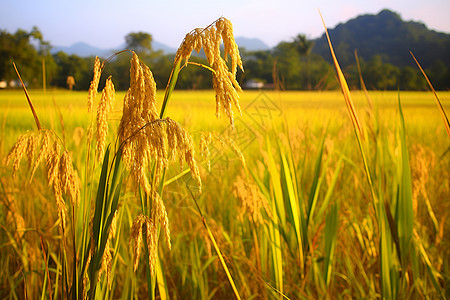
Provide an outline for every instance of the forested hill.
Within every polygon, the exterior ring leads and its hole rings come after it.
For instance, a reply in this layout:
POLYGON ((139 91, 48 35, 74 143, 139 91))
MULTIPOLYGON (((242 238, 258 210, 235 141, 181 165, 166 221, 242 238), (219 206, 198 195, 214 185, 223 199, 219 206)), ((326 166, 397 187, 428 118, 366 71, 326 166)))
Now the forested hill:
MULTIPOLYGON (((440 60, 448 67, 450 67, 450 34, 441 33, 430 30, 422 23, 411 21, 403 21, 398 14, 386 9, 380 12, 376 15, 362 15, 337 26, 333 29, 329 29, 329 34, 339 61, 342 66, 347 66, 355 63, 354 51, 356 48, 359 57, 367 61, 376 55, 380 55, 383 61, 399 67, 415 64, 409 52, 411 50, 425 68, 429 67, 440 60)), ((327 61, 331 62, 331 57, 325 33, 320 38, 316 39, 313 47, 312 52, 323 56, 327 61)))

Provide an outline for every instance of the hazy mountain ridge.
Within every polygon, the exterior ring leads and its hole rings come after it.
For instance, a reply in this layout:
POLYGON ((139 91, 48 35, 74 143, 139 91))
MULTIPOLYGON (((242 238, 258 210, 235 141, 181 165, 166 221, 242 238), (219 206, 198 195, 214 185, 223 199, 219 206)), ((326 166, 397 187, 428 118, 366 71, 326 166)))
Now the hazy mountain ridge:
POLYGON ((61 51, 64 52, 69 55, 77 55, 82 57, 95 56, 107 56, 114 51, 111 49, 104 49, 96 47, 93 46, 83 42, 78 42, 70 46, 53 46, 51 50, 51 53, 57 53, 61 51))
MULTIPOLYGON (((123 45, 119 46, 116 48, 107 49, 101 48, 96 47, 83 42, 79 42, 69 46, 53 46, 51 52, 56 53, 62 51, 70 55, 74 54, 83 57, 95 56, 106 57, 112 54, 117 51, 123 50, 125 46, 123 45)), ((257 38, 236 37, 236 42, 240 48, 242 48, 248 51, 267 50, 271 48, 261 40, 257 38)), ((152 46, 155 51, 161 51, 166 54, 174 54, 177 50, 163 43, 157 41, 153 41, 152 46)))

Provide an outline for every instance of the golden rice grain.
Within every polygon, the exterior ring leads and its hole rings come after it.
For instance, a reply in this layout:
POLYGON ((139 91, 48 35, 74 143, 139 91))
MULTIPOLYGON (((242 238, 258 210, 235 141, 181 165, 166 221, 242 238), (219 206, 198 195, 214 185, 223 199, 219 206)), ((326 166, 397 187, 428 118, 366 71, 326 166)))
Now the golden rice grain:
POLYGON ((133 246, 134 262, 133 261, 134 271, 138 270, 137 269, 141 250, 142 240, 142 226, 143 224, 146 220, 146 216, 145 216, 141 214, 136 217, 136 219, 132 222, 130 237, 133 242, 133 246))
POLYGON ((160 224, 164 230, 165 237, 166 243, 169 249, 171 249, 170 235, 169 222, 166 209, 164 204, 161 198, 157 192, 153 191, 152 195, 153 205, 152 210, 152 214, 153 224, 155 224, 158 228, 160 224))
POLYGON ((109 229, 108 237, 106 243, 105 249, 101 260, 101 266, 99 271, 97 280, 100 281, 101 276, 104 272, 106 275, 109 289, 111 289, 111 285, 112 283, 111 279, 112 267, 112 253, 110 253, 114 250, 111 246, 110 247, 112 238, 114 238, 116 229, 117 215, 117 211, 116 211, 113 218, 111 225, 109 229))
POLYGON ((272 218, 271 210, 267 200, 261 192, 258 186, 250 183, 245 180, 240 176, 239 176, 234 184, 234 196, 240 199, 242 204, 240 212, 239 217, 242 221, 244 215, 247 215, 249 220, 253 221, 258 224, 263 224, 264 220, 261 212, 264 210, 269 217, 272 218))
POLYGON ((36 151, 39 141, 39 135, 33 134, 28 138, 26 149, 27 159, 28 168, 30 168, 32 164, 36 151))
POLYGON ((168 166, 169 158, 178 155, 180 162, 186 161, 191 169, 191 173, 200 186, 201 182, 198 169, 194 157, 194 149, 191 137, 178 123, 168 118, 164 119, 158 119, 156 103, 156 84, 149 68, 139 60, 137 55, 133 53, 130 71, 130 85, 123 102, 123 114, 118 128, 119 139, 123 143, 122 156, 125 163, 135 181, 147 194, 151 195, 152 187, 159 183, 161 171, 168 166), (155 174, 151 183, 147 177, 151 161, 155 163, 155 174))
POLYGON ((107 80, 103 91, 102 96, 97 109, 97 121, 96 142, 97 160, 100 162, 102 159, 105 147, 107 134, 108 134, 108 125, 107 121, 109 112, 110 112, 112 107, 112 103, 114 102, 115 94, 114 86, 111 79, 110 75, 107 80))
POLYGON ((210 159, 210 155, 209 146, 211 142, 211 133, 202 133, 200 139, 199 145, 200 155, 204 157, 206 161, 208 171, 210 171, 211 165, 210 159))
POLYGON ((61 227, 65 227, 66 206, 63 197, 63 193, 69 195, 73 203, 78 203, 80 195, 81 183, 76 171, 73 168, 72 160, 69 154, 66 150, 61 153, 62 149, 61 142, 52 131, 43 129, 33 132, 29 132, 24 135, 20 136, 10 151, 6 159, 7 165, 11 160, 14 177, 20 165, 20 160, 26 152, 29 168, 32 168, 29 181, 31 182, 36 171, 41 162, 45 161, 47 172, 47 178, 48 184, 53 190, 57 206, 58 213, 61 218, 61 227), (33 163, 33 159, 39 147, 39 152, 33 163))
POLYGON ((194 156, 195 152, 193 142, 191 136, 187 132, 180 124, 169 118, 166 118, 167 136, 169 146, 176 155, 177 153, 180 159, 180 164, 182 164, 182 158, 188 164, 190 168, 191 174, 198 184, 199 189, 201 190, 201 180, 198 168, 194 156))
POLYGON ((59 172, 60 176, 60 181, 63 187, 63 192, 70 196, 72 203, 78 204, 80 198, 81 182, 76 171, 73 168, 73 164, 72 159, 68 151, 66 149, 62 154, 60 160, 60 168, 59 172))
POLYGON ((151 218, 147 216, 141 214, 133 221, 131 229, 131 238, 133 241, 134 265, 134 269, 136 272, 138 265, 141 251, 142 239, 143 230, 145 229, 145 233, 147 241, 149 256, 149 266, 152 273, 156 262, 157 254, 157 229, 154 224, 151 218))
POLYGON ((220 135, 216 132, 212 132, 212 137, 213 137, 218 141, 219 141, 223 148, 224 147, 229 147, 237 156, 245 168, 246 163, 244 155, 243 154, 239 147, 236 143, 230 136, 226 135, 220 135))
POLYGON ((8 203, 8 211, 6 215, 6 224, 14 224, 15 226, 15 231, 14 236, 17 241, 21 240, 23 238, 25 231, 26 226, 25 225, 25 221, 20 212, 16 206, 16 201, 13 197, 12 199, 6 195, 8 203))
POLYGON ((219 119, 223 111, 229 119, 230 124, 234 125, 234 117, 232 107, 234 105, 241 115, 241 110, 239 104, 239 96, 238 92, 243 92, 235 77, 238 65, 243 70, 242 63, 237 45, 234 38, 232 25, 230 21, 222 17, 204 29, 198 28, 192 31, 186 35, 175 56, 174 65, 184 60, 186 65, 193 50, 199 51, 203 48, 209 64, 213 71, 213 87, 216 93, 216 115, 219 119), (225 61, 220 54, 220 47, 222 39, 224 44, 225 61), (228 56, 231 58, 231 71, 227 67, 228 56))
POLYGON ((243 72, 243 67, 237 44, 235 42, 233 31, 233 27, 231 21, 225 18, 221 18, 216 22, 216 26, 221 35, 224 45, 224 52, 225 60, 228 61, 228 54, 231 58, 232 66, 231 71, 235 76, 237 69, 238 65, 243 72))
POLYGON ((88 92, 88 101, 87 99, 88 112, 91 112, 93 108, 93 103, 96 98, 99 83, 101 74, 101 68, 100 59, 96 56, 94 64, 94 73, 93 78, 90 84, 90 86, 88 92))
POLYGON ((11 160, 13 161, 12 174, 14 178, 16 176, 15 175, 19 168, 21 159, 26 150, 27 140, 27 135, 21 135, 23 136, 19 136, 19 137, 16 143, 15 143, 10 151, 7 156, 6 161, 6 165, 7 163, 8 165, 11 160))
POLYGON ((59 162, 60 158, 59 153, 61 149, 61 147, 58 142, 59 141, 54 141, 53 145, 51 149, 47 155, 46 164, 47 170, 47 174, 48 186, 52 186, 54 182, 56 185, 59 178, 59 162))

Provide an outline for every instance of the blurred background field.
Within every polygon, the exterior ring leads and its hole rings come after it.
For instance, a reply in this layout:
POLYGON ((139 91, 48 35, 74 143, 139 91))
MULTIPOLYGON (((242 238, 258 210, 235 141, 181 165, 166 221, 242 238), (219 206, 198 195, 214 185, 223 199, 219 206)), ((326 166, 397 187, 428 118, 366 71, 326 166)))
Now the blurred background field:
MULTIPOLYGON (((245 122, 253 118, 250 122, 257 122, 285 121, 291 125, 301 127, 305 123, 323 128, 326 123, 347 124, 347 111, 340 91, 250 91, 241 94, 241 100, 242 117, 245 122)), ((403 91, 399 93, 395 91, 372 91, 368 94, 380 112, 380 118, 387 123, 396 114, 399 96, 405 116, 406 124, 410 129, 409 137, 413 139, 415 131, 422 139, 432 138, 431 132, 439 136, 446 129, 442 126, 440 116, 436 111, 436 105, 431 93, 424 91, 403 91)), ((60 131, 61 127, 59 114, 61 113, 65 128, 69 132, 78 126, 85 126, 89 120, 86 106, 87 96, 85 91, 50 90, 45 93, 41 90, 30 90, 29 92, 38 114, 45 127, 60 131)), ((191 130, 220 130, 228 126, 226 118, 214 119, 215 104, 213 91, 175 91, 167 113, 169 117, 181 123, 191 130)), ((17 135, 27 130, 33 130, 35 125, 24 94, 22 90, 1 90, 0 95, 0 104, 1 112, 0 119, 6 139, 4 143, 7 148, 15 141, 17 135)), ((360 91, 353 91, 352 95, 356 106, 362 117, 368 106, 364 93, 360 91)), ((126 92, 116 92, 115 113, 110 121, 117 121, 120 116, 123 97, 126 92)), ((450 104, 450 93, 444 91, 439 93, 440 100, 447 111, 450 104)), ((163 91, 158 91, 157 97, 162 103, 163 91)))

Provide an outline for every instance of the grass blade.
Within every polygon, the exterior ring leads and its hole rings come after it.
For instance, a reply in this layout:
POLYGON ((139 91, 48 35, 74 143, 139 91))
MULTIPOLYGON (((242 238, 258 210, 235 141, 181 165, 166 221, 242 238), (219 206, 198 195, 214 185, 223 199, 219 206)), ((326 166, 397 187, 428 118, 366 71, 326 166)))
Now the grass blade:
POLYGON ((273 186, 274 200, 275 206, 273 211, 277 213, 278 219, 284 229, 286 225, 286 215, 282 190, 280 178, 280 173, 276 166, 275 159, 273 152, 272 145, 268 136, 266 139, 267 146, 268 164, 268 171, 270 175, 270 179, 273 186))
POLYGON ((314 173, 311 187, 309 195, 306 226, 308 226, 315 211, 322 181, 321 173, 322 165, 322 160, 324 147, 325 137, 324 137, 321 142, 318 155, 316 161, 314 173))
POLYGON ((294 185, 295 181, 289 172, 290 168, 287 161, 286 156, 280 148, 280 153, 282 165, 282 178, 287 190, 287 195, 288 201, 286 201, 292 218, 297 240, 299 251, 299 257, 300 265, 304 266, 304 240, 306 236, 306 221, 304 215, 303 207, 301 203, 299 203, 299 198, 295 191, 294 185))
POLYGON ((414 216, 412 198, 412 183, 408 152, 406 142, 405 123, 400 101, 400 96, 398 100, 399 110, 399 135, 401 147, 398 164, 399 175, 399 187, 396 214, 397 229, 400 246, 400 250, 403 255, 401 263, 404 268, 406 267, 407 258, 410 251, 413 232, 413 220, 414 216))
POLYGON ((392 246, 391 236, 389 227, 387 224, 387 220, 384 207, 380 202, 380 211, 378 220, 380 239, 380 264, 381 272, 380 276, 381 286, 381 291, 383 299, 396 299, 396 284, 397 278, 396 274, 393 274, 394 270, 394 256, 392 246))
POLYGON ((314 217, 315 222, 319 222, 322 218, 322 217, 325 212, 326 208, 327 208, 332 196, 334 195, 333 192, 337 182, 337 180, 340 174, 341 169, 343 165, 343 156, 342 154, 335 168, 334 169, 334 173, 329 186, 323 200, 321 205, 318 211, 314 217))
POLYGON ((272 185, 271 195, 269 199, 271 199, 271 206, 272 212, 276 214, 273 219, 269 224, 269 235, 271 240, 271 244, 274 276, 277 284, 277 288, 282 295, 283 291, 283 257, 281 249, 281 233, 280 231, 286 228, 286 215, 282 190, 280 178, 280 174, 276 166, 269 135, 266 139, 268 162, 268 172, 270 175, 270 181, 272 185))
POLYGON ((165 278, 164 269, 160 257, 158 256, 156 265, 155 269, 156 273, 157 282, 160 298, 162 300, 170 299, 169 297, 166 280, 165 278))
POLYGON ((337 237, 338 221, 338 206, 335 202, 335 204, 331 206, 331 209, 326 218, 325 225, 325 255, 323 271, 324 271, 324 275, 323 275, 326 286, 329 287, 331 280, 331 274, 334 258, 334 254, 336 246, 337 237))
POLYGON ((98 243, 100 236, 100 232, 101 220, 103 212, 103 208, 105 200, 105 194, 107 182, 107 176, 108 164, 109 160, 110 146, 108 146, 105 152, 99 183, 96 199, 95 207, 95 211, 93 221, 93 235, 95 240, 96 238, 96 243, 98 243))

